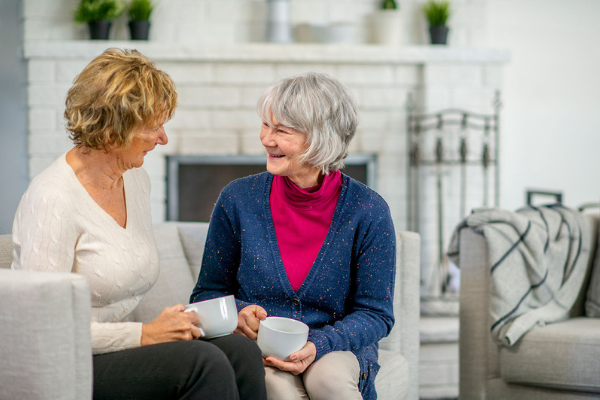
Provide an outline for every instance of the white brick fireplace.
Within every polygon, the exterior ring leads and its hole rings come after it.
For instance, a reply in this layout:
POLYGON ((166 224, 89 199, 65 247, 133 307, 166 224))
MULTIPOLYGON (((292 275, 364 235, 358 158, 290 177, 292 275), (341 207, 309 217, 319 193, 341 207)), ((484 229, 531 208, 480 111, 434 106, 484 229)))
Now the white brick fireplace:
POLYGON ((66 93, 74 78, 89 61, 108 47, 136 48, 148 56, 172 76, 176 83, 180 99, 174 119, 166 125, 170 144, 158 148, 146 157, 145 167, 151 176, 153 217, 156 222, 164 220, 166 214, 165 155, 259 155, 264 152, 258 137, 260 121, 255 112, 256 101, 261 91, 278 78, 311 70, 326 72, 338 78, 352 89, 358 99, 361 122, 350 151, 356 154, 372 154, 377 156, 377 189, 390 205, 395 222, 399 229, 406 229, 406 99, 411 92, 420 111, 431 111, 451 107, 460 107, 483 113, 491 113, 494 93, 502 85, 502 66, 508 59, 507 52, 485 49, 464 49, 421 47, 346 46, 245 44, 207 45, 119 42, 64 41, 46 42, 31 42, 26 43, 25 56, 28 61, 29 152, 30 177, 35 176, 53 160, 71 146, 64 129, 63 112, 66 93))

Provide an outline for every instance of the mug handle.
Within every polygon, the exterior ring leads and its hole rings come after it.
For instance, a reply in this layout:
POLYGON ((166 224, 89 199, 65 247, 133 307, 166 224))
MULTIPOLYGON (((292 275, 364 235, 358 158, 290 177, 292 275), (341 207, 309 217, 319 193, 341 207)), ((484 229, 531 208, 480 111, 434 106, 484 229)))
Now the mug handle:
MULTIPOLYGON (((200 327, 197 328, 199 328, 201 333, 200 337, 204 337, 205 335, 205 334, 204 330, 200 327)), ((195 312, 193 309, 187 309, 183 312, 192 312, 196 313, 195 312)))

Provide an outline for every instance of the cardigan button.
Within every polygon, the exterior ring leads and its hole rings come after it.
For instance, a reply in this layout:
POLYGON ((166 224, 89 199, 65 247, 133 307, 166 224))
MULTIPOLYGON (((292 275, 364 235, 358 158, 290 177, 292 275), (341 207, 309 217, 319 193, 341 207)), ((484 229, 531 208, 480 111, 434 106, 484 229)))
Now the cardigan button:
POLYGON ((292 301, 295 306, 299 306, 300 304, 300 302, 298 298, 294 298, 292 301))

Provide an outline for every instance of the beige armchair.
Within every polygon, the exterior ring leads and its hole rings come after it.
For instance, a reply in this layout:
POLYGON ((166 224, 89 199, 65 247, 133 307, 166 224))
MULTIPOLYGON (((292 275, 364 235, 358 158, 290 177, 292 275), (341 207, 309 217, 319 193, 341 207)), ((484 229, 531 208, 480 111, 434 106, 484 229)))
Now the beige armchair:
MULTIPOLYGON (((461 279, 460 310, 460 384, 459 391, 461 400, 567 400, 600 398, 600 319, 583 317, 583 307, 587 286, 587 279, 569 319, 534 329, 527 333, 513 347, 500 347, 492 339, 490 328, 489 303, 490 299, 490 269, 487 263, 487 244, 484 238, 468 227, 460 231, 460 257, 461 279)), ((593 232, 598 233, 598 216, 591 216, 593 232)), ((595 267, 600 267, 600 252, 596 251, 595 267)), ((594 261, 593 253, 588 268, 589 272, 594 261)), ((593 243, 598 243, 596 237, 593 243)))

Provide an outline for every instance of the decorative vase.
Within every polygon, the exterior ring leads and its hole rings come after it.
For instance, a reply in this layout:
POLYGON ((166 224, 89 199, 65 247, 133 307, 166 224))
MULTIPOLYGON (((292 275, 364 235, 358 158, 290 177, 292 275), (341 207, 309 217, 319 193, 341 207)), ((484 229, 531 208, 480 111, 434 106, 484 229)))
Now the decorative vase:
POLYGON ((449 30, 450 29, 446 26, 432 26, 429 28, 431 43, 432 44, 446 45, 447 43, 447 38, 449 30))
POLYGON ((290 4, 289 0, 268 0, 269 10, 267 32, 267 41, 274 43, 288 43, 292 42, 292 32, 290 14, 290 4))
POLYGON ((400 10, 378 10, 370 16, 370 30, 371 42, 377 44, 398 46, 401 42, 402 24, 400 10))
POLYGON ((90 33, 90 38, 93 40, 108 40, 111 26, 113 22, 106 20, 100 20, 96 21, 88 21, 88 25, 90 33))
POLYGON ((150 23, 149 21, 129 21, 128 25, 130 32, 130 36, 132 40, 148 40, 149 35, 150 23))

